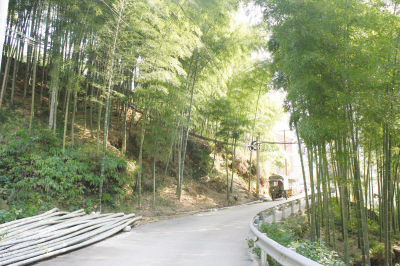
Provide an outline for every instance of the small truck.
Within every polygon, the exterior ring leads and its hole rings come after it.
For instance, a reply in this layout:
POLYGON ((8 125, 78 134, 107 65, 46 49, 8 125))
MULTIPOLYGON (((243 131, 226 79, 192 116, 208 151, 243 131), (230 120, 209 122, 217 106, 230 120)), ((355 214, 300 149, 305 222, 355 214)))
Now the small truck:
POLYGON ((290 188, 289 183, 289 177, 282 175, 273 173, 269 178, 269 192, 273 201, 277 198, 284 198, 288 199, 288 193, 290 188))

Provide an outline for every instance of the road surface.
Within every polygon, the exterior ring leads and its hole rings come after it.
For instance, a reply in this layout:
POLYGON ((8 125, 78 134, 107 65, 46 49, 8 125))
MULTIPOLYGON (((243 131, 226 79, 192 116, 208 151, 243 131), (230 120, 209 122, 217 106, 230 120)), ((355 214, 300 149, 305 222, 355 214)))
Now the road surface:
POLYGON ((283 202, 287 200, 277 200, 273 202, 267 202, 192 215, 139 226, 126 233, 121 233, 105 240, 84 248, 38 263, 41 266, 64 266, 68 265, 91 266, 116 265, 120 266, 131 265, 148 266, 161 265, 192 265, 221 266, 226 265, 235 266, 258 265, 255 255, 250 252, 246 240, 249 234, 248 223, 253 216, 263 210, 283 202))

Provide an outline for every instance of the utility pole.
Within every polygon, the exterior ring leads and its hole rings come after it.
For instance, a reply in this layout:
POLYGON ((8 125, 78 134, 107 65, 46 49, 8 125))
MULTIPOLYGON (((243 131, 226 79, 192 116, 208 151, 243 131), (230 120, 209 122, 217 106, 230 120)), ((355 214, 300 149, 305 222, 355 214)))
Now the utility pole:
POLYGON ((6 26, 7 20, 7 16, 8 6, 9 0, 0 0, 0 70, 1 72, 1 67, 3 51, 3 46, 5 38, 6 26))
POLYGON ((284 143, 285 159, 285 174, 287 177, 288 173, 287 163, 286 148, 286 142, 285 131, 287 130, 283 130, 284 132, 284 143))
MULTIPOLYGON (((251 145, 250 146, 250 150, 256 150, 257 152, 257 167, 256 165, 257 177, 256 196, 258 199, 260 192, 260 153, 261 145, 262 143, 267 144, 283 144, 284 146, 285 152, 286 150, 286 144, 293 144, 297 143, 295 142, 286 143, 285 132, 284 135, 284 142, 275 142, 265 141, 261 142, 260 138, 260 134, 259 132, 256 141, 252 141, 251 145)), ((287 162, 285 158, 286 172, 287 175, 287 162)))
POLYGON ((260 133, 258 133, 257 140, 257 172, 257 190, 256 195, 257 199, 259 198, 260 190, 260 144, 260 133))
MULTIPOLYGON (((254 148, 250 147, 250 167, 249 176, 248 189, 248 193, 250 193, 251 189, 251 185, 252 169, 252 153, 253 149, 254 148)), ((251 143, 253 143, 253 133, 251 136, 251 143)))

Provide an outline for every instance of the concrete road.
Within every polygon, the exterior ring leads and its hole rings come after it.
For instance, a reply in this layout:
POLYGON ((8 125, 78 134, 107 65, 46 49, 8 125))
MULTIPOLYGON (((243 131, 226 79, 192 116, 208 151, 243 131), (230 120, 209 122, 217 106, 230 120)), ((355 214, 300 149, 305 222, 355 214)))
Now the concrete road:
POLYGON ((120 266, 131 265, 196 265, 217 266, 228 265, 233 266, 258 265, 255 256, 249 250, 246 240, 249 232, 248 223, 255 214, 263 210, 283 202, 279 200, 272 202, 260 203, 211 212, 202 213, 149 224, 133 228, 131 232, 118 234, 110 238, 82 249, 39 263, 42 266, 80 265, 87 266, 116 265, 120 266))

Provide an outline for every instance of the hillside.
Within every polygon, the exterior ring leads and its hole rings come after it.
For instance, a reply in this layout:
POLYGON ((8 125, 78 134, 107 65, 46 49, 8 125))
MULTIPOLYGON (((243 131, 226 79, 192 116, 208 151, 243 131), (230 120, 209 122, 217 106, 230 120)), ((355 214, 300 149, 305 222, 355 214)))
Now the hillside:
MULTIPOLYGON (((84 109, 83 103, 77 106, 80 111, 76 113, 74 128, 74 147, 71 146, 71 126, 69 126, 66 141, 66 153, 62 155, 63 134, 62 107, 64 103, 60 101, 58 112, 59 116, 55 133, 48 130, 48 96, 45 92, 41 102, 39 90, 35 96, 34 127, 29 131, 29 119, 31 95, 23 96, 23 80, 21 76, 16 83, 15 94, 15 105, 11 108, 8 103, 0 113, 0 160, 1 168, 0 173, 1 197, 0 201, 2 222, 15 218, 34 214, 55 207, 70 210, 83 208, 88 212, 97 210, 98 187, 101 159, 101 153, 98 145, 97 132, 92 133, 88 127, 90 118, 86 119, 86 130, 82 109, 84 109)), ((237 152, 235 165, 236 171, 233 186, 233 192, 227 201, 225 157, 223 145, 217 145, 214 168, 213 163, 214 143, 190 136, 188 140, 182 196, 180 202, 176 196, 177 184, 176 176, 178 169, 176 155, 172 157, 166 172, 166 162, 156 161, 156 206, 152 205, 153 178, 152 173, 152 160, 145 156, 143 161, 142 202, 141 210, 137 209, 136 173, 139 150, 138 140, 141 132, 140 113, 131 111, 128 115, 127 122, 132 125, 128 135, 126 156, 121 153, 121 123, 113 123, 110 128, 108 137, 107 176, 103 192, 104 212, 134 212, 150 219, 161 219, 194 211, 240 204, 255 200, 255 188, 253 183, 252 192, 248 194, 248 175, 249 167, 248 158, 241 152, 237 152)), ((112 120, 118 120, 118 112, 113 112, 112 120)), ((230 168, 232 163, 232 153, 227 157, 230 168)), ((4 98, 9 98, 8 89, 4 98)), ((102 130, 98 136, 104 136, 102 130)), ((91 121, 96 126, 97 120, 91 121)), ((39 76, 42 70, 40 67, 38 72, 39 76)), ((42 84, 36 83, 37 88, 42 84)), ((64 99, 61 94, 59 99, 64 99)), ((11 87, 11 79, 8 85, 11 87)), ((74 115, 70 112, 70 118, 74 115)))
MULTIPOLYGON (((251 55, 267 45, 264 33, 247 22, 238 20, 235 15, 241 8, 237 1, 228 0, 183 2, 147 1, 140 3, 136 1, 40 1, 22 0, 8 3, 7 26, 2 54, 0 103, 1 117, 1 176, 3 220, 29 215, 54 205, 67 209, 84 208, 88 211, 134 211, 145 216, 157 216, 237 204, 254 200, 254 188, 248 193, 249 162, 247 149, 243 149, 259 131, 263 140, 272 140, 273 125, 283 116, 282 99, 271 93, 269 61, 255 58, 251 55), (211 141, 193 136, 192 133, 205 137, 211 141)), ((283 159, 276 145, 264 145, 261 157, 265 172, 269 172, 276 164, 282 164, 283 159)))

